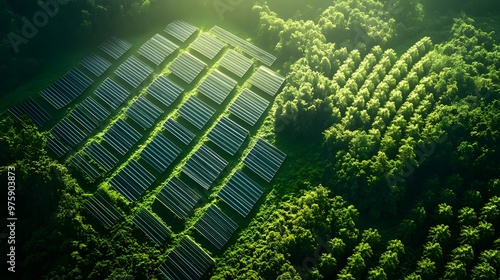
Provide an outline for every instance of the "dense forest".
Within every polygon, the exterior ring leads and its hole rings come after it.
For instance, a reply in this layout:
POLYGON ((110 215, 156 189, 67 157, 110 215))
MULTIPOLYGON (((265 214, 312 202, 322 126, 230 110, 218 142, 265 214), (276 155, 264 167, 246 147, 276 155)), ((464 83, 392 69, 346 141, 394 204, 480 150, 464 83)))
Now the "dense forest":
MULTIPOLYGON (((228 248, 215 257, 215 264, 205 277, 217 279, 498 279, 500 275, 500 51, 498 28, 500 5, 499 1, 357 0, 313 1, 306 7, 288 7, 281 1, 256 1, 233 11, 230 20, 236 20, 240 14, 248 21, 236 23, 251 29, 255 43, 277 55, 281 73, 286 73, 286 83, 265 121, 263 130, 288 154, 287 163, 273 181, 246 227, 237 232, 228 248)), ((20 216, 17 240, 21 247, 18 279, 141 279, 162 278, 158 271, 162 249, 152 243, 137 241, 130 226, 101 231, 92 226, 82 214, 86 193, 69 168, 49 156, 45 148, 47 132, 41 132, 27 120, 22 124, 6 116, 0 121, 0 173, 5 175, 9 166, 16 165, 20 216)), ((17 55, 7 36, 11 32, 22 34, 22 17, 33 14, 40 7, 33 1, 2 1, 1 60, 2 93, 13 90, 43 70, 44 58, 57 50, 97 41, 120 29, 140 32, 174 15, 160 12, 175 7, 158 1, 70 1, 33 42, 21 45, 17 55), (46 51, 63 40, 72 43, 46 51)), ((200 9, 214 4, 209 1, 192 1, 200 9)))

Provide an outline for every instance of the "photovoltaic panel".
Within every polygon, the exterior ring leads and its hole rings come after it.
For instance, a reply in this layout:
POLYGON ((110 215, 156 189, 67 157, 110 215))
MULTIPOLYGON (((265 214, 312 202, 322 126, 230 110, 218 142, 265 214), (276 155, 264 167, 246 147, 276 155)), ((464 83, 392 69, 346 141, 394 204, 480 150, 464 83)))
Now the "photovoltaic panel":
POLYGON ((183 143, 188 146, 193 139, 194 139, 195 135, 195 134, 190 131, 186 128, 176 121, 170 118, 165 122, 164 126, 167 131, 168 131, 183 143))
POLYGON ((223 170, 224 170, 228 163, 227 161, 205 145, 202 145, 191 157, 182 168, 183 173, 184 173, 196 182, 205 189, 208 190, 213 182, 214 182, 223 170))
POLYGON ((227 242, 231 237, 238 227, 236 223, 232 219, 219 209, 213 205, 208 208, 204 214, 197 222, 194 226, 195 229, 211 243, 220 250, 222 249, 227 242))
POLYGON ((85 203, 86 209, 102 223, 106 228, 110 228, 118 222, 124 215, 119 211, 117 207, 112 204, 111 201, 100 192, 97 192, 89 198, 85 203))
POLYGON ((86 114, 91 115, 95 122, 99 123, 103 121, 109 117, 110 116, 110 112, 106 109, 94 99, 92 97, 88 97, 77 107, 82 110, 86 113, 86 114))
POLYGON ((245 88, 242 92, 237 98, 234 103, 231 104, 229 110, 231 113, 247 123, 253 127, 265 111, 269 105, 269 101, 261 97, 249 89, 245 88))
POLYGON ((67 118, 64 118, 56 125, 51 129, 51 134, 66 142, 70 147, 74 147, 78 145, 82 141, 85 139, 86 135, 79 127, 67 118))
POLYGON ((197 97, 193 96, 186 101, 178 111, 180 115, 190 123, 197 128, 201 130, 206 124, 213 115, 215 113, 215 109, 208 105, 197 97))
POLYGON ((56 138, 52 137, 48 136, 50 137, 47 137, 47 147, 59 157, 61 157, 65 155, 69 150, 69 148, 56 138))
POLYGON ((179 148, 164 136, 162 134, 158 134, 145 148, 141 153, 141 157, 153 167, 160 172, 164 172, 176 158, 177 158, 181 151, 181 149, 179 148))
POLYGON ((123 104, 123 102, 130 96, 130 91, 128 90, 113 79, 108 77, 96 90, 94 94, 102 100, 114 110, 118 109, 119 106, 123 104))
POLYGON ((132 54, 124 63, 123 63, 115 70, 115 74, 121 78, 130 85, 135 88, 136 88, 141 84, 153 73, 153 69, 148 65, 132 54))
POLYGON ((223 188, 218 194, 221 199, 233 209, 244 217, 246 217, 250 212, 263 193, 263 191, 259 185, 253 181, 244 173, 240 170, 237 170, 236 172, 229 180, 223 188))
POLYGON ((130 107, 126 112, 126 115, 129 117, 142 127, 142 128, 147 129, 153 126, 158 118, 164 113, 163 111, 144 97, 140 96, 130 107))
POLYGON ((167 107, 168 107, 182 94, 184 90, 183 88, 164 76, 160 76, 147 88, 147 93, 167 107))
POLYGON ((104 169, 104 170, 108 172, 114 168, 117 164, 118 163, 118 159, 107 150, 100 144, 97 142, 93 142, 93 143, 86 147, 85 149, 85 153, 104 169))
POLYGON ((178 218, 183 219, 187 219, 197 203, 202 198, 199 194, 194 191, 182 181, 178 178, 174 177, 164 186, 156 198, 159 201, 174 213, 178 218))
POLYGON ((103 138, 117 151, 122 155, 125 155, 142 136, 140 133, 139 133, 127 123, 122 119, 118 119, 118 121, 104 134, 103 138))
POLYGON ((249 132, 244 128, 239 125, 227 117, 223 116, 213 129, 209 132, 208 137, 212 142, 231 155, 235 154, 241 146, 245 140, 249 132))
POLYGON ((56 109, 59 109, 64 107, 81 95, 94 81, 87 76, 81 71, 75 68, 73 68, 65 74, 58 79, 55 83, 40 92, 41 97, 43 98, 56 109))
POLYGON ((111 57, 116 60, 117 60, 126 52, 132 47, 132 45, 123 39, 119 38, 115 36, 112 36, 102 43, 99 47, 99 48, 111 57))
POLYGON ((178 77, 188 84, 192 83, 203 70, 207 66, 204 62, 187 52, 183 52, 180 56, 175 59, 173 63, 169 67, 170 71, 176 76, 178 77))
POLYGON ((211 60, 215 58, 220 51, 225 47, 225 44, 213 36, 207 33, 202 33, 201 35, 196 38, 194 42, 190 45, 191 48, 203 55, 211 60))
POLYGON ((93 183, 96 179, 100 177, 100 173, 98 169, 94 166, 86 159, 80 154, 76 154, 76 155, 72 157, 70 161, 71 161, 72 165, 78 168, 89 177, 93 183))
POLYGON ((138 52, 140 54, 152 62, 156 65, 160 65, 166 58, 178 49, 178 46, 166 38, 160 35, 161 34, 156 34, 150 39, 142 45, 138 52))
POLYGON ((52 118, 49 113, 46 112, 36 101, 31 98, 19 104, 7 110, 16 118, 16 119, 20 121, 23 115, 27 115, 39 128, 41 127, 52 118))
POLYGON ((180 20, 175 20, 166 26, 164 30, 166 32, 177 39, 182 42, 184 42, 195 33, 198 29, 198 28, 184 21, 180 20))
POLYGON ((283 84, 285 80, 285 78, 268 68, 263 66, 261 66, 252 76, 250 79, 250 83, 263 91, 271 96, 276 95, 283 84))
POLYGON ((202 83, 198 86, 198 91, 219 105, 222 104, 236 86, 237 85, 237 81, 229 77, 218 70, 213 70, 202 83))
POLYGON ((226 69, 239 77, 243 77, 253 65, 253 61, 241 54, 234 50, 229 50, 222 58, 220 62, 220 66, 226 69))
POLYGON ((97 77, 100 77, 111 65, 111 63, 105 59, 98 55, 94 53, 91 53, 91 54, 84 58, 80 63, 81 67, 82 66, 97 77))
POLYGON ((234 46, 242 50, 246 53, 250 55, 263 63, 268 66, 270 66, 276 61, 276 57, 265 51, 259 48, 245 40, 218 26, 214 26, 210 31, 210 32, 229 44, 234 46))
POLYGON ((261 138, 256 142, 256 143, 244 160, 244 164, 250 169, 266 181, 269 183, 277 172, 284 160, 286 156, 284 153, 261 138))
POLYGON ((214 260, 202 249, 188 237, 184 237, 180 242, 178 246, 176 247, 167 255, 166 260, 159 268, 160 272, 168 279, 200 279, 214 263, 214 260))
POLYGON ((115 176, 110 180, 110 183, 114 189, 124 196, 128 201, 133 202, 140 196, 144 193, 144 191, 152 185, 156 179, 155 177, 136 161, 132 160, 115 176))
POLYGON ((157 218, 149 211, 145 209, 142 209, 134 216, 133 221, 137 226, 140 229, 157 244, 161 246, 164 245, 167 240, 167 237, 171 235, 171 230, 162 222, 157 218))

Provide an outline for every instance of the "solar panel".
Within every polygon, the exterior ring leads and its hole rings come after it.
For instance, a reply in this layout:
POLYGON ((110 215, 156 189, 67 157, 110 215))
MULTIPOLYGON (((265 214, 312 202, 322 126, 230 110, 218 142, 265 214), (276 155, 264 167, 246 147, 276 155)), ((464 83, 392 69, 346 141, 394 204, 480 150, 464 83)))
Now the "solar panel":
POLYGON ((115 110, 129 97, 130 93, 128 90, 113 79, 108 77, 96 90, 94 94, 102 100, 114 110, 115 110))
POLYGON ((266 67, 262 66, 252 75, 250 79, 250 83, 263 91, 273 97, 279 90, 283 84, 286 79, 275 72, 266 67))
POLYGON ((78 168, 89 177, 93 183, 96 179, 100 177, 100 173, 96 167, 94 166, 86 159, 80 154, 76 154, 76 155, 72 157, 70 161, 72 165, 78 168))
POLYGON ((269 101, 261 97, 249 89, 245 88, 235 101, 235 102, 230 105, 229 111, 236 116, 247 123, 252 126, 256 124, 256 123, 265 111, 269 105, 269 101))
POLYGON ((141 157, 153 167, 160 172, 164 172, 176 158, 177 158, 181 151, 181 149, 179 148, 164 136, 162 134, 158 134, 145 148, 141 153, 141 157))
POLYGON ((208 137, 212 142, 231 155, 235 154, 241 146, 245 140, 249 132, 247 130, 228 118, 223 116, 213 129, 209 132, 208 137))
POLYGON ((268 66, 270 66, 276 61, 276 57, 265 51, 248 42, 237 36, 229 32, 218 26, 214 26, 210 31, 210 32, 229 44, 234 46, 242 50, 246 53, 250 55, 263 63, 268 66))
POLYGON ((236 86, 238 82, 229 77, 218 70, 213 70, 202 83, 198 86, 198 91, 219 105, 222 104, 236 86))
POLYGON ((168 107, 183 93, 184 89, 169 79, 163 76, 159 76, 147 89, 147 93, 167 107, 168 107))
POLYGON ((100 122, 104 121, 106 119, 110 116, 110 112, 106 109, 94 99, 92 97, 88 97, 77 107, 80 109, 84 111, 89 115, 91 115, 94 120, 99 123, 100 122))
POLYGON ((244 160, 244 164, 250 169, 266 181, 269 183, 277 172, 284 160, 286 156, 284 153, 261 138, 256 142, 256 143, 244 160))
POLYGON ((48 136, 50 137, 47 137, 47 147, 59 157, 61 157, 65 155, 69 150, 69 148, 56 138, 52 137, 48 136))
POLYGON ((124 40, 115 36, 112 36, 102 43, 99 47, 99 48, 111 57, 116 60, 117 60, 131 48, 132 46, 131 44, 124 40))
POLYGON ((129 149, 143 136, 139 133, 122 119, 118 119, 118 121, 104 134, 103 138, 117 151, 122 155, 125 155, 129 150, 129 149))
POLYGON ((191 157, 182 168, 183 173, 188 176, 200 185, 205 189, 208 190, 213 182, 214 182, 223 170, 224 170, 228 163, 227 161, 205 145, 202 145, 191 157))
POLYGON ((41 127, 52 118, 36 101, 31 98, 19 104, 7 110, 18 120, 21 121, 23 115, 27 115, 38 127, 41 127))
POLYGON ((237 212, 244 217, 247 216, 263 193, 263 191, 260 186, 249 178, 246 174, 239 170, 237 170, 233 176, 229 180, 223 188, 217 195, 227 204, 237 212))
POLYGON ((41 97, 43 98, 50 104, 57 109, 64 107, 74 100, 84 92, 94 81, 88 77, 81 71, 75 68, 73 68, 66 73, 62 76, 53 84, 40 92, 41 97))
POLYGON ((194 226, 195 229, 211 243, 220 250, 222 249, 227 242, 231 237, 238 227, 236 223, 229 217, 223 212, 215 206, 211 205, 204 214, 197 222, 194 226))
POLYGON ((195 33, 198 29, 198 28, 186 22, 179 20, 175 20, 166 26, 164 30, 166 32, 177 39, 182 42, 184 42, 195 33))
POLYGON ((130 107, 126 112, 126 115, 129 117, 142 127, 142 128, 147 129, 153 126, 158 118, 164 113, 163 111, 144 97, 140 96, 130 107))
POLYGON ((161 246, 164 245, 167 240, 167 237, 171 235, 171 230, 162 222, 157 218, 149 211, 145 209, 142 209, 134 216, 133 221, 138 227, 140 229, 157 244, 161 246))
POLYGON ((204 62, 187 52, 183 52, 169 67, 170 70, 173 74, 181 79, 185 82, 189 84, 194 81, 207 65, 204 62))
POLYGON ((153 69, 148 65, 132 54, 124 63, 123 63, 115 70, 115 74, 121 78, 130 85, 134 88, 136 88, 142 83, 153 73, 153 69))
POLYGON ((152 185, 156 179, 155 177, 136 161, 132 160, 115 176, 110 180, 110 183, 114 189, 124 196, 128 201, 133 202, 140 196, 144 193, 144 191, 152 185))
POLYGON ((92 115, 88 115, 85 110, 80 107, 82 106, 79 106, 72 110, 70 114, 71 119, 72 119, 82 127, 89 133, 95 130, 98 126, 99 122, 92 117, 92 115))
POLYGON ((172 119, 168 119, 165 123, 164 126, 167 131, 168 131, 183 143, 186 145, 190 144, 190 142, 194 139, 195 135, 195 134, 190 131, 186 128, 176 121, 172 119))
POLYGON ((116 224, 123 216, 121 212, 113 205, 112 205, 111 201, 100 192, 97 192, 89 198, 85 203, 86 209, 94 216, 107 228, 109 228, 116 224))
POLYGON ((173 249, 167 256, 165 262, 159 267, 159 271, 168 279, 201 279, 208 269, 214 264, 214 260, 201 248, 188 237, 184 237, 180 242, 178 246, 173 249))
POLYGON ((97 142, 93 142, 93 143, 86 147, 85 149, 85 153, 91 158, 106 171, 108 172, 115 167, 118 162, 118 159, 114 156, 100 144, 97 142))
POLYGON ((186 101, 178 111, 180 115, 190 123, 197 128, 201 130, 206 124, 215 112, 215 110, 197 97, 193 96, 186 101))
POLYGON ((183 219, 187 219, 190 213, 201 198, 199 194, 194 191, 182 181, 179 179, 174 177, 164 186, 156 198, 159 201, 174 213, 178 218, 183 219))
POLYGON ((253 64, 252 60, 239 53, 234 50, 229 50, 222 58, 220 62, 220 66, 226 69, 241 78, 245 75, 253 64))
POLYGON ((94 53, 91 53, 91 54, 84 58, 80 63, 81 67, 82 66, 97 77, 100 77, 112 64, 108 61, 100 56, 94 53))
POLYGON ((197 37, 193 43, 189 46, 193 49, 211 60, 215 58, 220 51, 225 47, 225 44, 213 36, 207 33, 202 33, 201 35, 197 37))
POLYGON ((142 45, 138 52, 140 54, 152 62, 156 65, 160 65, 166 58, 178 49, 178 46, 166 38, 160 35, 161 34, 156 34, 150 39, 142 45))
POLYGON ((51 134, 66 142, 70 147, 74 147, 78 145, 82 141, 85 139, 86 135, 79 127, 67 118, 64 118, 56 125, 51 129, 51 134))

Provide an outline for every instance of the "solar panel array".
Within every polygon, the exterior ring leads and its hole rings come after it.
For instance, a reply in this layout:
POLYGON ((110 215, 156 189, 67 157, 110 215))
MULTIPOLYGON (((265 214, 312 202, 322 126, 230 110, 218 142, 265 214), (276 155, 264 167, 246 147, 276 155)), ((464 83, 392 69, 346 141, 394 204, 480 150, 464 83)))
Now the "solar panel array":
POLYGON ((201 198, 199 194, 194 191, 182 181, 179 179, 174 177, 164 186, 156 198, 159 201, 175 214, 178 218, 183 219, 187 219, 190 213, 201 198))
POLYGON ((159 65, 164 62, 165 59, 179 48, 178 46, 166 38, 159 34, 154 35, 154 36, 141 46, 137 52, 152 62, 156 65, 159 65))
POLYGON ((263 91, 273 97, 279 90, 283 84, 285 80, 285 78, 268 68, 267 67, 261 66, 252 76, 250 79, 250 83, 263 91))
POLYGON ((219 105, 222 104, 236 86, 238 82, 218 70, 213 70, 203 81, 198 87, 198 91, 219 105))
POLYGON ((81 71, 75 68, 73 68, 66 73, 62 76, 53 84, 40 92, 41 97, 43 98, 56 109, 60 109, 64 107, 70 103, 83 93, 94 81, 88 77, 81 71))
POLYGON ((137 198, 143 194, 145 190, 151 186, 155 182, 155 177, 136 161, 132 160, 115 176, 110 180, 110 183, 114 189, 124 196, 125 198, 131 202, 134 202, 137 198))
POLYGON ((36 101, 30 98, 28 100, 9 109, 8 110, 16 119, 21 120, 23 115, 27 115, 38 127, 41 127, 52 118, 36 101))
POLYGON ((164 30, 166 32, 177 39, 182 42, 184 42, 195 33, 198 29, 198 28, 188 23, 181 20, 175 20, 167 25, 164 30))
POLYGON ((225 44, 213 36, 207 33, 202 33, 201 35, 197 37, 193 43, 189 46, 193 49, 211 60, 214 59, 225 46, 225 44))
POLYGON ((126 112, 126 115, 129 117, 142 127, 142 128, 147 129, 153 126, 158 118, 164 113, 163 111, 144 97, 141 96, 132 104, 126 112))
POLYGON ((80 107, 82 106, 79 106, 72 110, 70 114, 70 118, 72 119, 82 127, 89 133, 93 131, 98 127, 99 123, 100 122, 91 116, 93 115, 89 115, 85 112, 86 111, 80 107))
POLYGON ((100 77, 112 64, 108 61, 102 57, 94 53, 91 53, 91 54, 84 58, 80 63, 81 67, 82 66, 97 77, 100 77))
POLYGON ((216 207, 212 205, 206 211, 202 217, 198 220, 194 226, 194 228, 212 244, 220 250, 222 249, 227 242, 231 237, 238 227, 236 223, 232 220, 226 214, 216 207))
POLYGON ((47 147, 59 157, 61 157, 65 155, 69 150, 70 149, 61 142, 61 141, 56 138, 51 137, 47 137, 47 147))
POLYGON ((131 48, 132 46, 130 43, 122 39, 115 36, 112 36, 102 43, 99 47, 99 48, 111 57, 116 60, 117 60, 131 48))
POLYGON ((206 124, 215 112, 215 110, 197 97, 192 95, 182 106, 178 111, 179 114, 190 123, 197 128, 201 130, 206 124))
POLYGON ((268 107, 270 102, 263 98, 258 95, 249 89, 245 88, 237 98, 233 104, 229 107, 229 111, 236 116, 248 124, 254 126, 268 107))
POLYGON ((222 149, 227 152, 231 155, 235 154, 241 146, 249 133, 246 129, 242 127, 230 119, 224 116, 208 134, 208 138, 214 143, 222 149))
POLYGON ((245 75, 253 64, 252 60, 248 58, 234 50, 231 49, 223 56, 220 62, 220 66, 226 69, 241 78, 245 75))
POLYGON ((88 115, 93 121, 98 123, 103 121, 109 117, 110 116, 110 112, 106 109, 94 99, 92 97, 88 97, 76 108, 80 110, 85 114, 88 115))
POLYGON ((113 205, 111 203, 108 198, 106 198, 101 192, 97 192, 87 200, 85 204, 86 209, 95 217, 107 228, 109 228, 116 224, 123 216, 121 212, 113 205))
POLYGON ((159 267, 160 272, 168 279, 200 279, 214 263, 214 261, 208 254, 189 238, 185 237, 180 241, 179 245, 175 248, 167 255, 165 263, 159 267))
POLYGON ((167 237, 171 235, 171 230, 162 222, 157 218, 149 211, 145 209, 142 209, 134 216, 133 221, 137 226, 140 229, 157 244, 161 246, 164 245, 167 240, 167 237))
POLYGON ((237 212, 244 217, 248 215, 260 197, 262 196, 263 192, 262 188, 256 183, 249 178, 246 174, 239 170, 237 170, 233 176, 229 180, 223 188, 217 195, 227 204, 237 212))
POLYGON ((179 148, 164 136, 162 134, 158 134, 145 148, 141 153, 141 157, 159 172, 164 172, 170 165, 179 155, 182 150, 179 148))
POLYGON ((100 173, 98 169, 94 166, 86 159, 80 154, 77 154, 71 159, 71 163, 82 171, 90 178, 92 182, 96 180, 96 179, 100 177, 100 173))
POLYGON ((169 79, 164 76, 160 76, 147 88, 147 93, 154 98, 167 107, 168 107, 183 93, 184 89, 169 79))
POLYGON ((136 88, 143 82, 152 74, 154 70, 148 65, 132 54, 124 63, 123 63, 115 70, 115 74, 121 78, 134 88, 136 88))
POLYGON ((85 139, 86 135, 77 125, 67 118, 64 118, 56 125, 51 129, 51 134, 66 142, 70 147, 74 147, 78 145, 78 144, 85 139))
POLYGON ((195 134, 190 131, 186 128, 176 121, 170 118, 165 122, 164 126, 167 131, 168 131, 183 143, 188 146, 193 139, 194 139, 195 135, 195 134))
POLYGON ((208 190, 213 182, 214 182, 223 170, 224 170, 228 163, 227 161, 205 145, 202 145, 191 157, 182 168, 183 173, 184 173, 200 185, 205 189, 208 190))
POLYGON ((286 156, 284 153, 261 138, 256 142, 256 143, 247 156, 244 160, 244 164, 250 169, 266 181, 269 183, 277 172, 284 160, 286 156))
POLYGON ((94 142, 85 148, 85 153, 91 158, 101 167, 106 171, 108 172, 114 168, 117 164, 118 163, 118 159, 107 150, 100 144, 98 142, 94 142))
POLYGON ((130 91, 128 90, 113 79, 108 77, 96 90, 94 94, 102 100, 114 110, 118 109, 118 107, 130 96, 130 91))
POLYGON ((242 50, 246 53, 250 55, 263 63, 268 66, 270 66, 276 61, 276 57, 265 51, 259 48, 245 40, 218 26, 214 26, 210 31, 210 32, 229 44, 230 44, 242 50))
POLYGON ((169 67, 170 71, 185 82, 189 84, 194 81, 199 74, 203 71, 207 65, 204 62, 187 52, 183 52, 169 67))
POLYGON ((129 149, 143 136, 139 133, 127 123, 122 119, 118 119, 118 121, 104 134, 103 138, 117 151, 122 155, 125 155, 129 150, 129 149))

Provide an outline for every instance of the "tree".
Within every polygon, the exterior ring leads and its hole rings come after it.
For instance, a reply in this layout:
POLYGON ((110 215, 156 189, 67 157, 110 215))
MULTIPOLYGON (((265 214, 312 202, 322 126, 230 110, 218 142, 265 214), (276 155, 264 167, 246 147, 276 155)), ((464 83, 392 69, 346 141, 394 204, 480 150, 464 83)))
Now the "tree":
POLYGON ((465 208, 461 208, 458 212, 458 220, 460 225, 472 225, 476 223, 477 221, 477 216, 474 209, 470 207, 463 207, 465 208))
POLYGON ((465 264, 458 260, 455 260, 448 262, 445 267, 444 274, 444 278, 447 279, 467 279, 467 272, 465 264))
POLYGON ((453 217, 453 211, 451 206, 445 203, 440 203, 442 204, 439 204, 437 209, 436 214, 438 222, 443 223, 450 223, 453 217))
POLYGON ((388 279, 386 274, 382 267, 377 267, 370 269, 370 271, 368 273, 368 280, 386 280, 388 279))
POLYGON ((443 255, 442 249, 440 244, 436 242, 428 242, 424 245, 423 256, 437 262, 441 260, 443 255))
POLYGON ((461 244, 468 244, 473 246, 480 240, 479 231, 477 228, 470 226, 463 226, 461 227, 460 236, 461 244))
POLYGON ((468 244, 465 244, 453 249, 452 254, 452 259, 460 261, 466 265, 470 264, 474 259, 474 252, 472 246, 468 244))
POLYGON ((445 244, 449 242, 451 237, 451 232, 448 225, 441 224, 430 228, 429 231, 428 239, 433 242, 436 242, 441 244, 445 244))
POLYGON ((496 269, 486 262, 482 262, 478 264, 471 270, 473 279, 484 280, 492 280, 496 279, 496 269))
POLYGON ((417 262, 417 266, 416 273, 422 277, 422 279, 435 279, 435 277, 437 270, 435 262, 434 262, 428 258, 423 258, 417 262))

